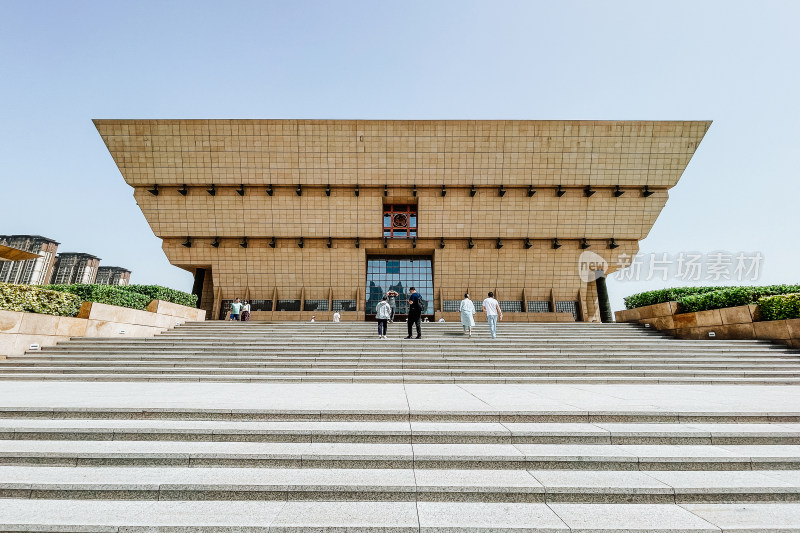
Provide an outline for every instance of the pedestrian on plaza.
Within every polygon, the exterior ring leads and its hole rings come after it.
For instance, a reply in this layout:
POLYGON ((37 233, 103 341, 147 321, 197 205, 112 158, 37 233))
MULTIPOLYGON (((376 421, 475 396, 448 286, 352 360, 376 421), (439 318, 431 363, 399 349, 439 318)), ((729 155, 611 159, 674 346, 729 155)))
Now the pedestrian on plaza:
POLYGON ((250 315, 251 307, 249 302, 245 301, 244 300, 243 304, 241 316, 241 320, 244 321, 249 321, 250 319, 250 315))
POLYGON ((341 318, 339 311, 335 311, 333 315, 333 322, 335 323, 339 323, 341 318))
POLYGON ((408 335, 406 339, 412 339, 412 329, 414 325, 416 325, 417 339, 421 339, 421 324, 420 326, 422 308, 421 305, 421 298, 414 287, 409 288, 410 294, 408 300, 409 305, 408 318, 408 335))
POLYGON ((381 301, 377 304, 376 311, 376 319, 378 323, 378 328, 379 338, 387 339, 387 325, 391 315, 391 308, 387 296, 383 296, 381 301))
POLYGON ((310 321, 311 323, 315 323, 315 316, 312 316, 310 321))
POLYGON ((391 309, 391 315, 388 322, 393 322, 394 317, 396 309, 396 299, 400 294, 392 289, 387 292, 388 302, 391 309))
POLYGON ((482 307, 486 314, 487 320, 489 324, 492 339, 496 339, 496 328, 498 319, 502 320, 503 315, 498 301, 494 297, 493 292, 489 292, 487 298, 483 300, 482 307))
POLYGON ((240 319, 240 314, 242 306, 240 302, 239 298, 235 298, 234 302, 231 304, 230 319, 232 321, 240 319))
POLYGON ((474 315, 476 311, 474 304, 471 300, 468 293, 465 293, 463 299, 460 304, 459 310, 461 314, 461 322, 465 333, 471 338, 471 331, 475 324, 474 319, 474 315))

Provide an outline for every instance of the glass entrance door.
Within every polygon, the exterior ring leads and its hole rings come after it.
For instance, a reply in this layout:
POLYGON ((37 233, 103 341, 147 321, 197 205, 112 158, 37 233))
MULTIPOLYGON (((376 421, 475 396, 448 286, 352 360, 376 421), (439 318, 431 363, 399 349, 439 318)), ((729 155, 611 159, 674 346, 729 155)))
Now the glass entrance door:
POLYGON ((408 299, 410 287, 415 287, 421 296, 423 316, 433 316, 433 284, 432 257, 386 256, 369 256, 367 265, 366 314, 368 319, 372 319, 375 314, 377 304, 390 289, 396 291, 399 295, 396 300, 396 319, 405 319, 408 312, 408 299))

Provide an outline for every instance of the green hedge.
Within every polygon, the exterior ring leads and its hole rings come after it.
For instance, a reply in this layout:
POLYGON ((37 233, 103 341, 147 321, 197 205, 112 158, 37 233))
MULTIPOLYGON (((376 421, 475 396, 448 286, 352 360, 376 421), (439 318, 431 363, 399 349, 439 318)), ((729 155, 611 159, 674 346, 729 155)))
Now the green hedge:
POLYGON ((762 297, 800 292, 800 285, 774 285, 755 287, 729 287, 710 292, 685 296, 678 300, 679 312, 684 313, 739 306, 743 305, 756 304, 762 297))
POLYGON ((142 310, 146 310, 147 306, 152 299, 148 296, 131 291, 123 290, 119 286, 88 284, 76 284, 72 285, 50 285, 44 286, 44 288, 74 294, 80 297, 84 301, 100 303, 117 306, 142 310))
POLYGON ((624 301, 627 309, 630 309, 672 301, 676 301, 686 296, 720 290, 726 287, 680 287, 650 291, 634 294, 625 298, 624 301))
POLYGON ((769 320, 792 319, 800 318, 800 293, 786 294, 762 297, 758 300, 758 304, 761 320, 769 320))
POLYGON ((155 299, 169 302, 189 307, 196 307, 197 303, 197 295, 191 294, 173 289, 156 285, 129 285, 127 286, 118 286, 119 289, 130 291, 148 296, 151 300, 155 299))
POLYGON ((142 310, 146 309, 151 300, 157 299, 195 308, 198 296, 156 285, 136 285, 122 286, 87 284, 33 286, 0 283, 0 309, 68 316, 76 316, 83 301, 94 302, 142 310))
POLYGON ((0 283, 0 309, 12 311, 28 312, 64 316, 76 316, 83 300, 77 295, 47 289, 39 286, 23 285, 0 283))

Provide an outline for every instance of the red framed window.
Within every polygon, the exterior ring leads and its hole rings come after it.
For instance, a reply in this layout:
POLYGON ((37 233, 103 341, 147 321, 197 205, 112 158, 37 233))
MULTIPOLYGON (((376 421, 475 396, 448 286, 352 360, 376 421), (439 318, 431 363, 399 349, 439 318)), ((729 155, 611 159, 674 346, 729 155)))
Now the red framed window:
POLYGON ((383 236, 389 238, 409 238, 417 236, 417 205, 411 204, 400 204, 398 205, 385 205, 383 216, 383 236))

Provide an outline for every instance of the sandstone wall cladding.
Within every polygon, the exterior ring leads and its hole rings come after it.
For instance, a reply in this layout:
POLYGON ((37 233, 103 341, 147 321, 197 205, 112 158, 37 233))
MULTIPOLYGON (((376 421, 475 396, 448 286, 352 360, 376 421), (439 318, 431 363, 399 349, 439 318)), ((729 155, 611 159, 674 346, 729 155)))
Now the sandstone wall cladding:
POLYGON ((404 121, 304 120, 95 120, 95 124, 156 236, 163 238, 163 250, 173 264, 187 270, 206 269, 201 305, 215 319, 222 301, 236 297, 260 300, 364 299, 367 256, 388 254, 433 257, 434 309, 441 309, 444 300, 460 299, 466 289, 481 295, 492 289, 501 300, 575 302, 583 320, 599 320, 595 290, 578 278, 577 261, 585 246, 607 259, 611 272, 638 250, 638 241, 645 238, 709 126, 701 121, 404 121), (384 238, 383 206, 412 204, 418 212, 417 238, 384 238))
POLYGON ((189 321, 201 321, 205 319, 205 311, 153 299, 148 307, 148 311, 144 311, 84 301, 80 309, 78 317, 65 317, 42 314, 0 310, 0 358, 23 355, 33 343, 42 347, 51 346, 74 337, 149 337, 157 334, 189 321))

